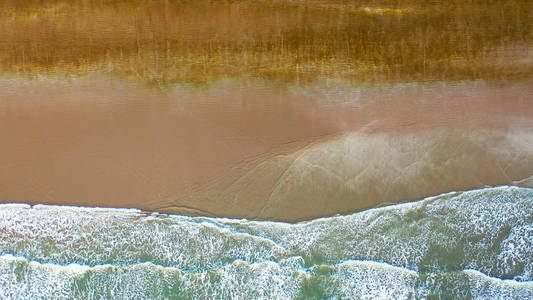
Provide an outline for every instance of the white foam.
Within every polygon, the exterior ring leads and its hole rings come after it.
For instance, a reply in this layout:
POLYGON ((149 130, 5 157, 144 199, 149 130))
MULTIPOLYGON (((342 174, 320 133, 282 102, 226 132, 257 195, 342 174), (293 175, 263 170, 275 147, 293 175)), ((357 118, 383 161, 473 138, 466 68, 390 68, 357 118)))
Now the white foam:
POLYGON ((57 210, 77 212, 84 212, 93 213, 97 212, 110 213, 114 213, 139 214, 144 214, 141 210, 134 208, 119 208, 97 207, 85 207, 65 205, 53 205, 37 204, 32 206, 33 209, 40 210, 57 210))
POLYGON ((0 205, 0 209, 12 209, 17 208, 30 209, 31 207, 31 205, 23 203, 3 203, 1 204, 0 205))
MULTIPOLYGON (((405 299, 415 297, 423 300, 429 296, 427 282, 421 285, 420 278, 417 272, 373 261, 347 261, 331 266, 316 266, 310 269, 302 269, 300 264, 265 262, 253 264, 238 260, 219 269, 198 273, 187 273, 175 268, 155 265, 151 263, 144 263, 127 266, 100 265, 92 267, 74 264, 65 265, 43 264, 10 255, 1 255, 0 260, 0 297, 11 299, 22 299, 48 297, 56 299, 91 298, 110 297, 121 299, 154 298, 172 298, 177 296, 196 299, 215 298, 260 299, 294 299, 299 297, 312 296, 316 289, 321 289, 321 296, 351 299, 405 299), (306 292, 305 287, 310 284, 314 285, 312 289, 306 292)), ((533 282, 521 282, 492 278, 473 270, 466 270, 455 275, 449 274, 466 282, 469 291, 458 291, 452 286, 447 289, 458 294, 470 293, 473 299, 527 299, 533 291, 533 282)), ((459 287, 464 286, 458 281, 459 287)))
POLYGON ((475 270, 465 270, 464 273, 468 275, 470 289, 471 289, 473 299, 533 299, 533 282, 519 282, 512 280, 503 280, 496 278, 489 277, 475 270))
POLYGON ((88 298, 92 295, 96 298, 112 296, 121 299, 152 298, 163 298, 163 291, 169 290, 175 293, 171 298, 179 296, 187 298, 202 299, 209 298, 268 299, 286 299, 295 298, 306 275, 303 271, 284 269, 273 262, 265 262, 257 264, 248 264, 242 261, 236 261, 225 267, 205 273, 185 273, 175 268, 163 267, 147 263, 119 267, 108 265, 91 267, 75 265, 62 266, 50 264, 42 264, 35 262, 28 262, 26 259, 5 255, 0 257, 0 296, 10 297, 14 295, 23 298, 30 298, 51 297, 57 299, 88 298), (19 275, 15 274, 19 268, 19 275), (21 273, 21 268, 26 268, 21 273))
POLYGON ((459 193, 448 193, 416 202, 377 208, 347 216, 324 218, 296 224, 213 218, 158 215, 146 215, 137 210, 54 206, 0 205, 0 253, 9 253, 43 263, 50 262, 63 264, 76 263, 91 265, 111 263, 118 265, 129 265, 141 262, 149 262, 190 272, 200 272, 217 269, 239 259, 251 264, 272 261, 278 262, 301 256, 309 268, 314 264, 333 264, 348 260, 364 260, 381 261, 399 267, 418 271, 419 267, 449 268, 448 264, 453 263, 497 277, 511 277, 522 281, 532 280, 532 268, 533 254, 528 224, 533 210, 533 190, 514 187, 497 187, 459 193), (435 248, 443 254, 428 260, 435 248), (446 255, 455 259, 447 262, 446 255))

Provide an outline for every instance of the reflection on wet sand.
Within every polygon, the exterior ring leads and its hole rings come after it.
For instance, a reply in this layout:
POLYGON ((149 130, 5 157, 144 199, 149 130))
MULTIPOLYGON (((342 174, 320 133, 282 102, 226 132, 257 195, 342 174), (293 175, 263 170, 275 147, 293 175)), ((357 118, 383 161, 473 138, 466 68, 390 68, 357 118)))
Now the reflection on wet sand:
POLYGON ((417 84, 363 87, 276 86, 270 83, 228 81, 201 88, 174 87, 160 90, 125 81, 93 79, 54 82, 50 80, 33 81, 17 78, 0 80, 0 199, 5 202, 21 202, 94 206, 129 207, 180 213, 295 221, 339 213, 345 213, 386 203, 412 200, 452 190, 473 188, 485 185, 510 184, 533 174, 533 138, 533 85, 529 82, 494 85, 481 82, 417 84))

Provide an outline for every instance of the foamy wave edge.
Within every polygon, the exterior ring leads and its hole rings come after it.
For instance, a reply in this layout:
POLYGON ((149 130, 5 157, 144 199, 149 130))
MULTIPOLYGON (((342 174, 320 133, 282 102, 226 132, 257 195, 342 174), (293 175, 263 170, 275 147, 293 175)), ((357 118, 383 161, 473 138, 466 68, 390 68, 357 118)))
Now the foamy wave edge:
POLYGON ((449 293, 455 298, 489 299, 498 298, 527 298, 533 295, 533 282, 531 278, 531 265, 533 233, 533 189, 509 186, 502 186, 462 192, 451 192, 417 201, 376 208, 344 216, 327 217, 293 224, 279 222, 238 219, 182 216, 146 212, 136 209, 16 204, 0 204, 0 236, 13 237, 22 247, 10 246, 9 240, 0 243, 0 298, 12 299, 39 297, 53 290, 53 298, 87 298, 86 290, 95 295, 115 294, 122 298, 134 299, 136 294, 149 298, 167 298, 183 294, 190 298, 236 298, 279 299, 309 298, 309 285, 330 297, 359 298, 369 294, 374 298, 426 298, 436 294, 449 293), (438 243, 445 251, 455 251, 453 245, 472 232, 476 232, 489 243, 495 242, 502 247, 499 252, 479 254, 475 245, 470 245, 464 263, 458 267, 436 252, 435 261, 423 261, 431 249, 426 244, 438 243), (139 254, 140 248, 126 249, 142 236, 162 247, 147 259, 139 254), (88 246, 98 245, 102 259, 93 259, 88 246), (487 254, 508 269, 493 269, 487 254), (170 296, 149 293, 161 289, 176 292, 170 296), (221 239, 230 246, 223 254, 217 246, 221 239), (495 240, 493 236, 506 226, 510 226, 504 236, 495 240), (111 250, 102 238, 113 235, 111 250), (87 263, 76 252, 89 251, 87 263), (90 232, 95 224, 102 225, 101 231, 90 232), (177 233, 182 234, 182 239, 171 239, 177 233), (522 271, 512 268, 525 264, 522 271), (80 221, 81 227, 68 227, 80 221), (115 256, 118 252, 132 257, 115 256), (79 239, 71 245, 73 237, 79 239))
MULTIPOLYGON (((151 287, 143 280, 138 281, 132 280, 140 275, 155 274, 166 279, 179 278, 199 293, 198 284, 206 289, 205 294, 196 294, 193 298, 209 295, 215 298, 224 298, 229 295, 234 296, 249 296, 250 291, 259 293, 258 299, 277 299, 298 298, 302 296, 302 291, 309 282, 319 281, 321 269, 327 269, 331 279, 327 281, 335 295, 343 297, 356 297, 361 295, 372 298, 409 298, 413 295, 423 299, 431 295, 431 287, 426 284, 449 274, 425 274, 424 280, 421 275, 414 271, 380 262, 350 260, 334 265, 295 269, 271 261, 251 264, 244 261, 235 261, 222 268, 200 273, 187 273, 177 268, 160 266, 149 262, 128 266, 100 265, 92 267, 78 264, 60 265, 30 261, 23 257, 17 257, 10 255, 1 255, 0 260, 1 270, 11 265, 12 274, 0 276, 0 282, 4 282, 4 287, 0 289, 0 296, 11 298, 10 296, 22 296, 17 292, 25 292, 24 296, 41 296, 45 293, 53 298, 71 298, 78 294, 68 294, 68 286, 72 287, 71 291, 80 292, 80 289, 87 288, 89 293, 84 295, 96 295, 101 289, 98 275, 109 281, 115 297, 120 298, 138 298, 139 293, 147 293, 151 287), (15 287, 5 284, 8 276, 17 277, 16 269, 21 267, 27 271, 25 276, 37 274, 41 271, 49 276, 36 276, 37 282, 32 282, 33 287, 27 291, 29 284, 15 287), (244 270, 258 277, 248 278, 246 284, 238 284, 241 279, 234 273, 244 270), (127 281, 131 283, 125 288, 113 287, 113 281, 127 281), (98 274, 94 280, 88 280, 81 285, 78 281, 90 277, 88 273, 98 274), (213 284, 210 280, 214 273, 222 279, 213 284), (255 285, 257 280, 272 281, 265 285, 255 285), (284 280, 290 282, 290 288, 284 284, 284 280)), ((521 282, 490 277, 478 271, 469 269, 458 272, 452 272, 451 276, 465 278, 470 288, 469 294, 472 299, 502 298, 526 298, 533 292, 533 282, 521 282)), ((191 292, 184 288, 183 292, 191 292)))

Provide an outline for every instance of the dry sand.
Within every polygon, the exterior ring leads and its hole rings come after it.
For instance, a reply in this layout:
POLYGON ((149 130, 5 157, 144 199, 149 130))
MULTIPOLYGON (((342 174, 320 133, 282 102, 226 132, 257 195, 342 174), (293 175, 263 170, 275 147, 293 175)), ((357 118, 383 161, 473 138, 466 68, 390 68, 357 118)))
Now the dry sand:
POLYGON ((412 200, 449 191, 475 188, 490 185, 513 184, 533 174, 533 84, 526 82, 495 84, 479 82, 417 84, 364 87, 286 87, 259 82, 222 82, 203 88, 176 87, 159 90, 132 82, 86 79, 53 81, 48 79, 32 81, 18 78, 0 79, 0 201, 114 207, 132 207, 165 212, 294 221, 354 211, 385 204, 412 200))

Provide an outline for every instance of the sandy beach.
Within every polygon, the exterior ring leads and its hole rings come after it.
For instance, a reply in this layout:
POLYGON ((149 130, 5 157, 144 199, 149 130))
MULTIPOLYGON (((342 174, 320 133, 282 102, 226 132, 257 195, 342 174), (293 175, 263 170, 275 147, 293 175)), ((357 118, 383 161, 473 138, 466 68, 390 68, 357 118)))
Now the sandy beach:
POLYGON ((316 0, 1 0, 0 5, 0 299, 262 299, 533 299, 533 1, 316 0))
POLYGON ((68 82, 47 80, 30 81, 16 77, 0 80, 0 198, 3 202, 40 203, 84 206, 129 207, 161 212, 241 218, 296 221, 351 212, 382 205, 413 200, 453 190, 463 190, 492 185, 512 184, 533 174, 533 85, 529 82, 502 84, 475 82, 381 85, 356 87, 296 86, 276 85, 255 81, 246 82, 224 81, 202 88, 173 87, 163 90, 135 82, 84 78, 68 82))
POLYGON ((353 212, 386 204, 415 200, 440 193, 494 185, 527 183, 533 172, 533 99, 531 37, 531 5, 528 1, 439 3, 383 1, 135 1, 55 0, 44 3, 32 1, 2 1, 0 9, 0 87, 0 201, 133 208, 172 213, 273 220, 296 221, 353 212))

